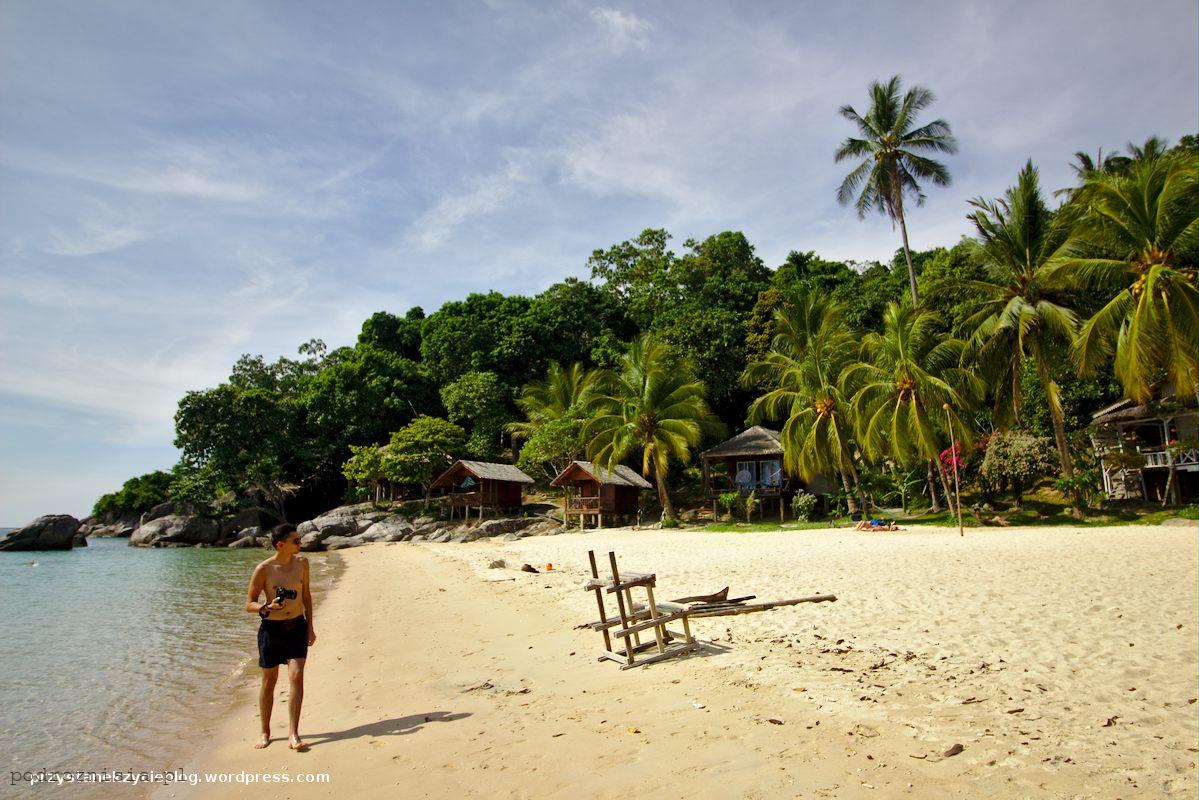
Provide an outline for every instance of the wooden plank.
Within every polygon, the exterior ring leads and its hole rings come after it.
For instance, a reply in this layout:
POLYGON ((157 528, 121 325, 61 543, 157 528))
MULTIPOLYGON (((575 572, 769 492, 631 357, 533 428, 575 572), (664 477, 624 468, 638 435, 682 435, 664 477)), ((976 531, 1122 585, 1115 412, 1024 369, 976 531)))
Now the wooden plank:
POLYGON ((614 632, 617 637, 625 637, 643 630, 647 630, 661 624, 683 618, 689 615, 689 611, 684 610, 661 616, 633 625, 627 626, 622 630, 614 632))
POLYGON ((639 586, 651 586, 655 585, 656 579, 656 575, 651 574, 621 581, 605 588, 606 593, 620 593, 639 586))
MULTIPOLYGON (((597 588, 602 588, 614 591, 616 585, 614 581, 604 578, 593 578, 584 585, 585 590, 591 590, 597 588)), ((626 582, 640 580, 647 578, 653 578, 656 576, 652 573, 631 573, 626 573, 626 582)))
MULTIPOLYGON (((606 651, 612 649, 611 637, 609 633, 606 612, 601 591, 595 589, 595 595, 598 607, 601 624, 605 626, 602 630, 603 637, 606 651)), ((598 578, 598 571, 594 551, 588 551, 591 572, 593 579, 598 578)))
POLYGON ((704 610, 692 612, 690 616, 694 618, 721 616, 729 616, 763 611, 786 606, 790 606, 802 603, 836 602, 836 596, 830 594, 809 597, 734 606, 727 608, 704 610))
POLYGON ((695 644, 681 644, 674 645, 665 652, 651 655, 621 666, 621 670, 642 666, 659 661, 678 656, 696 649, 695 644))
MULTIPOLYGON (((618 591, 616 595, 619 615, 622 623, 622 629, 628 629, 628 621, 623 593, 618 591)), ((609 551, 609 558, 612 575, 613 584, 618 587, 620 583, 619 572, 614 551, 609 551)), ((626 640, 627 661, 629 665, 633 665, 633 654, 631 650, 628 650, 628 645, 626 640)))

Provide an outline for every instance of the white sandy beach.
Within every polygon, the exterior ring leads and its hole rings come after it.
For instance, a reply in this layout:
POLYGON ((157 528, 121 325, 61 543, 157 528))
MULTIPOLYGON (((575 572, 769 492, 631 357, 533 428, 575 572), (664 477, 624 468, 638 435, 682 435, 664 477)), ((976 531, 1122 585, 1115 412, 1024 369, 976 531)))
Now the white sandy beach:
POLYGON ((1028 528, 967 531, 928 528, 884 535, 832 529, 758 534, 618 530, 467 544, 379 544, 342 552, 347 572, 317 613, 318 643, 310 652, 302 734, 312 746, 307 754, 287 751, 285 703, 275 706, 275 742, 262 752, 250 748, 257 728, 253 684, 247 684, 240 709, 213 731, 213 747, 190 765, 209 772, 327 772, 329 784, 171 787, 157 791, 155 797, 645 797, 1194 798, 1199 724, 1199 526, 1090 528, 1028 528), (833 592, 839 601, 692 623, 706 645, 700 655, 626 671, 597 659, 600 635, 573 626, 596 617, 594 594, 582 591, 589 549, 617 552, 622 569, 657 573, 659 600, 720 589, 765 600, 833 592), (555 569, 542 575, 487 567, 493 559, 555 569), (956 743, 965 751, 946 759, 941 753, 956 743))

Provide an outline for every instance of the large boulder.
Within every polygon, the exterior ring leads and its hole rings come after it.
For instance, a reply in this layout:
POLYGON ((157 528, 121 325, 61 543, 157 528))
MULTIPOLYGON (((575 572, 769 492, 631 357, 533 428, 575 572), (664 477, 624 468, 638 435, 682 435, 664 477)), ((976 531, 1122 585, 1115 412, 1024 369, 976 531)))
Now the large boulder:
POLYGON ((336 536, 348 537, 356 535, 359 531, 357 524, 353 517, 340 514, 328 513, 298 526, 297 530, 301 535, 301 551, 317 551, 326 549, 324 543, 328 538, 336 536))
POLYGON ((255 548, 260 547, 260 545, 256 538, 252 536, 246 535, 232 542, 227 545, 228 548, 236 549, 255 548))
POLYGON ((126 515, 112 520, 106 519, 88 518, 88 528, 86 532, 89 537, 104 538, 130 536, 137 527, 141 518, 137 515, 126 515))
POLYGON ((246 508, 221 520, 219 524, 222 539, 238 538, 247 535, 247 529, 269 529, 279 522, 276 514, 261 508, 246 508))
POLYGON ((152 547, 202 545, 211 545, 217 542, 220 537, 218 526, 215 521, 209 519, 176 515, 168 515, 150 521, 140 526, 130 537, 130 546, 152 547))
POLYGON ((81 524, 78 519, 68 515, 46 515, 36 519, 27 526, 13 530, 0 537, 0 551, 13 550, 68 550, 72 548, 74 538, 81 524))
POLYGON ((163 503, 158 504, 142 514, 138 524, 143 525, 150 521, 168 516, 188 516, 195 513, 195 509, 189 504, 172 501, 168 501, 163 503))
POLYGON ((358 537, 366 541, 402 541, 412 535, 414 531, 413 526, 402 517, 394 517, 375 522, 358 537))
POLYGON ((524 536, 535 536, 554 535, 564 531, 562 524, 555 520, 546 518, 547 519, 537 519, 534 524, 520 532, 524 536))
POLYGON ((453 534, 448 528, 442 528, 437 530, 433 533, 427 536, 427 541, 431 542, 442 543, 449 542, 453 535, 453 534))
POLYGON ((529 518, 503 518, 488 520, 475 527, 479 538, 498 536, 504 534, 525 530, 535 525, 541 521, 538 517, 529 518))
POLYGON ((331 551, 361 546, 366 543, 363 539, 358 536, 331 536, 323 542, 325 549, 331 551))

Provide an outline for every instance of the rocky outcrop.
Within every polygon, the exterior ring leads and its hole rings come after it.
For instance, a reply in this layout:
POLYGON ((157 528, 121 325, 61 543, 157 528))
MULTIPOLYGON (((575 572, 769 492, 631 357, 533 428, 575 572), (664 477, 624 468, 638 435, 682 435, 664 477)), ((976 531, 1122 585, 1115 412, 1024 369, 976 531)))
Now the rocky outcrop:
POLYGON ((103 518, 99 519, 90 517, 84 520, 81 528, 87 537, 104 538, 130 536, 139 524, 139 516, 131 514, 112 519, 103 518))
POLYGON ((138 522, 138 526, 143 525, 153 520, 162 518, 168 516, 189 516, 195 514, 195 508, 189 504, 172 501, 168 501, 157 505, 142 514, 138 522))
POLYGON ((261 547, 261 546, 257 539, 253 536, 246 535, 239 538, 227 545, 228 548, 236 549, 255 548, 261 547))
POLYGON ((38 518, 25 527, 13 530, 0 537, 0 551, 33 550, 68 550, 72 548, 76 535, 80 528, 80 523, 78 519, 68 515, 47 515, 38 518))
POLYGON ((140 526, 131 534, 130 546, 152 547, 175 546, 211 545, 218 543, 220 537, 219 527, 215 521, 203 518, 181 516, 173 514, 151 520, 140 526))
POLYGON ((278 524, 279 520, 274 513, 262 508, 247 508, 222 519, 219 523, 220 534, 222 540, 234 539, 246 536, 248 530, 253 529, 257 536, 259 531, 265 531, 278 524))

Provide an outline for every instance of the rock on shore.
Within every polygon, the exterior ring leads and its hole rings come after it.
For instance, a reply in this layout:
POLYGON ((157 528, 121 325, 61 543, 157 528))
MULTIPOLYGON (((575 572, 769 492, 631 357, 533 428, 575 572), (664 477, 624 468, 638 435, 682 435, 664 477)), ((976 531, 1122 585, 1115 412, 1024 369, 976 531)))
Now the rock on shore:
POLYGON ((80 528, 80 520, 68 515, 46 515, 38 518, 28 525, 11 531, 0 537, 0 551, 37 550, 68 550, 75 546, 76 535, 80 528))
POLYGON ((147 547, 209 545, 217 543, 220 533, 217 523, 209 519, 171 514, 153 519, 139 526, 130 537, 129 545, 147 547))

